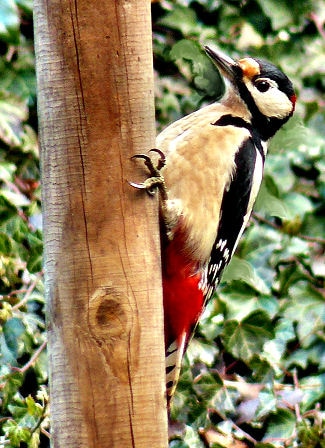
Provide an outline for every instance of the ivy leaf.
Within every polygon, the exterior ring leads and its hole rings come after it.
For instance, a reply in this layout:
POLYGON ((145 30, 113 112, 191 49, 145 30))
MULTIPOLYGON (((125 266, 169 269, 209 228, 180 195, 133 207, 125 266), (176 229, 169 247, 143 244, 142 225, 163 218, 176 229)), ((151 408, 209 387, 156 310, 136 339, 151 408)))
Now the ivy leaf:
MULTIPOLYGON (((13 399, 14 395, 18 392, 17 391, 21 386, 23 382, 23 375, 21 372, 17 371, 12 373, 2 376, 6 380, 4 383, 3 388, 1 392, 2 401, 2 405, 3 409, 7 408, 10 404, 13 399)), ((0 348, 2 348, 1 345, 1 334, 0 339, 0 348)))
POLYGON ((282 366, 279 367, 280 362, 285 352, 287 345, 289 341, 295 339, 295 333, 293 324, 290 320, 284 319, 280 319, 277 323, 275 329, 275 335, 274 339, 267 341, 264 346, 263 358, 267 360, 276 372, 280 375, 282 370, 281 369, 282 366))
POLYGON ((0 97, 0 138, 9 146, 19 146, 21 142, 21 138, 23 134, 22 122, 26 120, 28 112, 26 101, 22 101, 12 96, 8 98, 0 97))
POLYGON ((176 43, 171 49, 170 54, 171 59, 176 61, 183 61, 179 66, 180 70, 184 70, 184 61, 190 62, 191 72, 196 88, 206 96, 214 98, 218 98, 221 97, 224 91, 224 84, 219 72, 213 63, 203 51, 202 47, 196 42, 184 39, 176 43))
POLYGON ((6 344, 8 349, 11 353, 13 358, 16 359, 19 354, 20 350, 20 339, 25 331, 25 327, 22 321, 18 318, 12 318, 6 321, 3 327, 3 333, 6 344))
POLYGON ((173 28, 178 29, 182 31, 183 35, 193 34, 195 29, 198 33, 201 29, 198 25, 197 15, 193 9, 188 8, 177 4, 173 6, 172 11, 167 14, 162 18, 160 19, 158 23, 173 28))
POLYGON ((210 373, 203 373, 195 383, 193 387, 199 397, 205 399, 203 400, 208 400, 213 398, 218 391, 223 387, 223 381, 217 373, 214 374, 210 373))
POLYGON ((280 3, 275 0, 258 0, 258 2, 265 15, 271 19, 272 25, 272 29, 277 30, 286 27, 292 23, 292 12, 284 1, 280 3))
POLYGON ((280 409, 275 413, 271 414, 271 415, 267 421, 267 430, 263 439, 266 443, 269 439, 289 439, 292 435, 294 431, 295 427, 296 421, 295 415, 290 411, 286 409, 280 409))
POLYGON ((255 204, 254 209, 259 212, 261 212, 270 216, 274 216, 278 217, 282 219, 289 219, 290 215, 285 203, 281 199, 271 192, 270 186, 270 182, 267 180, 271 177, 265 176, 260 188, 255 204))
POLYGON ((13 175, 16 170, 16 166, 12 163, 11 163, 3 161, 0 164, 0 180, 5 181, 11 181, 13 175))
POLYGON ((42 406, 38 403, 30 396, 27 396, 25 400, 27 406, 27 410, 29 414, 36 418, 40 418, 42 416, 43 410, 42 406))
POLYGON ((3 188, 2 192, 2 196, 6 199, 17 208, 22 207, 24 207, 30 205, 30 200, 23 194, 18 191, 19 192, 15 192, 8 190, 4 190, 3 188))
POLYGON ((0 231, 0 253, 3 255, 9 255, 12 253, 13 247, 13 243, 10 237, 5 233, 0 231))
POLYGON ((33 6, 33 0, 16 0, 17 5, 27 13, 32 14, 33 6))
POLYGON ((219 300, 224 305, 222 312, 228 320, 242 320, 254 311, 262 310, 268 314, 269 318, 273 318, 277 311, 279 306, 275 298, 267 295, 261 295, 251 288, 238 281, 234 281, 229 285, 225 286, 219 293, 219 300))
POLYGON ((10 447, 13 448, 18 448, 21 446, 20 442, 26 442, 29 440, 30 436, 30 431, 26 428, 22 428, 16 421, 12 420, 8 420, 8 421, 4 423, 3 428, 4 433, 6 434, 9 439, 11 444, 10 447))
POLYGON ((228 351, 233 354, 236 358, 240 358, 247 362, 256 354, 258 354, 262 349, 265 342, 274 337, 273 327, 272 323, 267 314, 263 311, 258 310, 252 313, 240 322, 233 320, 227 321, 225 324, 223 337, 225 346, 228 351))
POLYGON ((0 193, 0 221, 3 222, 8 220, 11 218, 16 215, 17 211, 16 207, 7 199, 6 194, 4 194, 3 189, 0 193))
POLYGON ((234 280, 239 280, 245 282, 257 291, 265 294, 269 293, 269 289, 262 279, 257 274, 252 265, 247 261, 238 257, 239 256, 234 256, 229 264, 225 270, 222 277, 222 282, 230 282, 234 280))
POLYGON ((300 386, 304 393, 302 401, 302 405, 301 409, 304 411, 311 408, 310 407, 314 404, 318 402, 322 399, 324 393, 325 383, 325 373, 321 373, 323 374, 311 376, 303 378, 300 382, 300 386))
POLYGON ((0 5, 0 38, 8 42, 17 44, 19 40, 19 22, 18 9, 16 4, 14 0, 1 0, 0 5))
POLYGON ((309 347, 315 340, 317 334, 322 330, 325 319, 325 308, 324 295, 303 281, 300 281, 288 288, 291 300, 286 303, 283 313, 285 317, 293 322, 297 322, 297 333, 299 337, 301 346, 305 348, 309 347))

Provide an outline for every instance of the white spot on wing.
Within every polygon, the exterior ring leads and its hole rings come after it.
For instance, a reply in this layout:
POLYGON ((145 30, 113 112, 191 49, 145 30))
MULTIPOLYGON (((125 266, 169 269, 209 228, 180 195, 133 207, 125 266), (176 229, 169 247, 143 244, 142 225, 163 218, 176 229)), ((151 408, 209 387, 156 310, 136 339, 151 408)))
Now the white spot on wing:
POLYGON ((223 251, 227 243, 227 240, 225 240, 219 239, 216 245, 216 249, 219 249, 221 253, 223 251))
POLYGON ((228 248, 226 248, 224 252, 223 257, 226 263, 228 261, 230 256, 230 252, 228 248))

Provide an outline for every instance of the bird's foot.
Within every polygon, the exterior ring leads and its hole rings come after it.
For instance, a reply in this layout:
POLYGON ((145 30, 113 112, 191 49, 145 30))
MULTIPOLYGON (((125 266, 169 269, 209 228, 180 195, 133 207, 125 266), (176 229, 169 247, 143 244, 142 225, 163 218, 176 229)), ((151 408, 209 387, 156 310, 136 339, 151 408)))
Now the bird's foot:
POLYGON ((142 189, 146 190, 149 195, 154 195, 157 189, 159 190, 163 200, 167 200, 167 195, 166 188, 163 176, 160 171, 165 165, 166 159, 164 153, 160 150, 155 148, 150 150, 150 152, 155 152, 160 156, 156 165, 152 161, 151 157, 145 154, 137 154, 131 157, 131 159, 143 159, 145 164, 148 169, 150 173, 150 177, 141 183, 128 182, 131 186, 138 189, 142 189))

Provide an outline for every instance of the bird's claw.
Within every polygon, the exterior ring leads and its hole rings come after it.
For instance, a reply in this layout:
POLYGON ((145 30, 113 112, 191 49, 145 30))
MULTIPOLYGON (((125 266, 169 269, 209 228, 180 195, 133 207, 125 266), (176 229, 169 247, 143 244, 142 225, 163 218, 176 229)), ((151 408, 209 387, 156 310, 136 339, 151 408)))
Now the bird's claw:
POLYGON ((157 164, 156 168, 160 171, 165 165, 166 163, 166 157, 164 153, 163 153, 160 149, 154 148, 149 151, 150 152, 156 152, 160 157, 157 164))
POLYGON ((158 161, 155 166, 149 155, 145 154, 136 154, 131 157, 131 159, 143 159, 145 165, 148 169, 150 173, 150 177, 142 183, 128 182, 130 186, 139 189, 145 189, 149 195, 153 196, 157 188, 158 188, 164 200, 166 197, 166 190, 165 186, 164 179, 160 171, 165 165, 166 161, 166 157, 162 151, 156 148, 150 149, 150 152, 156 152, 160 156, 158 161))
POLYGON ((151 177, 142 183, 136 183, 128 181, 129 185, 135 188, 139 189, 143 189, 147 191, 147 192, 150 196, 154 196, 157 187, 161 189, 163 180, 159 178, 153 177, 151 177))
POLYGON ((131 157, 131 159, 143 159, 145 162, 145 164, 149 170, 151 175, 154 176, 164 167, 166 162, 166 158, 163 152, 157 148, 153 148, 148 152, 156 152, 160 157, 156 166, 153 163, 150 157, 146 154, 136 154, 131 157))

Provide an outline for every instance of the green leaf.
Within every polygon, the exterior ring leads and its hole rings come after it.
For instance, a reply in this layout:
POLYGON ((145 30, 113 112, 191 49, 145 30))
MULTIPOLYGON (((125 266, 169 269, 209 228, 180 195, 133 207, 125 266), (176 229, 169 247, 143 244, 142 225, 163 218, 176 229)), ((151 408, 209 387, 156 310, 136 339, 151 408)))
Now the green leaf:
POLYGON ((19 192, 15 192, 7 190, 2 190, 2 196, 5 198, 12 204, 17 208, 26 206, 30 205, 30 200, 23 194, 19 192))
POLYGON ((247 362, 256 354, 258 354, 262 349, 265 342, 274 337, 273 328, 272 324, 267 314, 263 311, 255 311, 240 322, 232 320, 225 323, 223 337, 226 349, 236 357, 242 359, 247 362))
POLYGON ((42 414, 42 407, 37 403, 35 401, 31 396, 27 396, 25 400, 27 406, 27 410, 29 414, 34 416, 36 417, 40 417, 42 414))
POLYGON ((239 398, 239 393, 235 390, 228 388, 224 387, 222 388, 218 388, 213 398, 209 403, 211 405, 216 409, 219 415, 226 419, 228 415, 234 415, 236 411, 236 402, 239 398))
MULTIPOLYGON (((17 371, 3 376, 1 380, 4 380, 3 384, 3 388, 1 392, 2 402, 2 409, 6 409, 10 404, 13 400, 13 398, 21 386, 23 382, 23 373, 17 371)), ((0 336, 0 341, 1 339, 1 334, 0 336)), ((0 343, 0 347, 1 349, 1 345, 0 343)), ((3 361, 3 359, 0 360, 3 361)))
MULTIPOLYGON (((314 425, 312 426, 305 421, 302 421, 298 426, 298 436, 302 444, 302 448, 312 448, 323 447, 325 443, 321 444, 324 441, 324 429, 319 426, 321 425, 314 425)), ((317 415, 315 412, 315 416, 317 419, 317 415)))
POLYGON ((189 426, 186 426, 186 431, 184 439, 184 441, 187 445, 188 447, 193 448, 204 448, 204 445, 198 434, 194 429, 189 426))
POLYGON ((38 428, 38 430, 33 432, 31 438, 28 443, 28 448, 38 448, 40 445, 40 431, 38 428))
POLYGON ((16 166, 12 163, 3 161, 3 162, 0 163, 0 180, 5 181, 11 181, 13 175, 16 170, 16 166))
POLYGON ((32 14, 33 8, 33 0, 16 0, 17 5, 27 13, 32 14))
POLYGON ((184 36, 186 36, 194 33, 195 34, 199 32, 201 28, 198 26, 198 22, 197 17, 193 9, 184 7, 176 4, 173 8, 172 11, 167 14, 161 19, 159 21, 160 24, 167 26, 171 28, 175 28, 181 30, 184 36))
POLYGON ((19 35, 19 22, 18 9, 14 0, 1 0, 0 5, 0 38, 8 42, 14 43, 18 43, 19 35))
POLYGON ((292 23, 292 12, 289 8, 284 1, 280 2, 273 0, 257 0, 260 6, 266 16, 269 17, 272 23, 272 29, 277 30, 286 27, 292 23))
POLYGON ((8 348, 16 359, 20 351, 19 349, 20 341, 21 336, 25 333, 25 327, 20 319, 14 317, 6 321, 6 322, 3 326, 3 334, 8 348))
POLYGON ((267 177, 265 177, 260 188, 255 204, 254 208, 256 211, 264 213, 271 216, 275 216, 284 219, 290 219, 290 214, 283 200, 280 199, 270 192, 270 190, 266 183, 267 181, 267 177))
POLYGON ((0 191, 0 222, 3 221, 1 222, 8 220, 12 217, 16 215, 17 211, 16 207, 8 200, 5 194, 4 195, 2 191, 0 191))
POLYGON ((3 97, 3 95, 0 99, 0 138, 9 146, 19 146, 21 142, 21 138, 23 134, 22 122, 26 120, 28 111, 26 101, 22 101, 12 96, 8 97, 3 97))
POLYGON ((13 247, 12 241, 10 237, 6 234, 0 231, 0 254, 5 255, 9 255, 12 253, 13 247))
POLYGON ((223 313, 228 320, 242 320, 254 311, 261 310, 265 311, 268 314, 269 318, 273 318, 279 307, 277 300, 274 297, 265 295, 265 296, 258 294, 253 290, 240 282, 232 282, 230 286, 223 287, 219 294, 219 301, 222 301, 224 306, 223 313))
POLYGON ((21 427, 17 422, 13 420, 8 420, 10 421, 5 422, 3 426, 3 428, 4 432, 8 434, 8 437, 11 443, 11 448, 18 448, 21 446, 20 442, 28 442, 31 436, 31 431, 27 428, 21 427))
POLYGON ((215 395, 223 386, 223 382, 220 376, 216 373, 203 373, 195 383, 193 386, 193 388, 200 399, 209 400, 216 396, 215 395))
POLYGON ((28 100, 30 105, 35 103, 36 89, 35 69, 34 67, 35 63, 33 55, 30 50, 30 43, 28 48, 28 42, 22 42, 17 49, 17 53, 14 66, 6 61, 0 59, 0 70, 1 74, 0 83, 0 91, 6 92, 6 96, 19 99, 24 101, 28 100))
POLYGON ((267 341, 264 345, 263 354, 263 358, 266 359, 276 372, 280 376, 283 367, 281 362, 286 350, 287 345, 289 341, 295 339, 296 335, 294 329, 292 321, 286 319, 282 319, 277 322, 275 329, 275 334, 274 339, 267 341))
POLYGON ((222 282, 231 282, 235 280, 239 280, 246 283, 256 290, 260 292, 265 294, 269 293, 269 289, 262 279, 257 274, 255 270, 251 264, 247 261, 236 256, 233 256, 231 261, 225 270, 222 276, 222 282))
MULTIPOLYGON (((268 182, 267 186, 269 187, 271 193, 275 194, 278 198, 282 192, 287 192, 292 190, 295 184, 296 178, 291 168, 291 162, 290 158, 284 158, 282 150, 281 154, 275 153, 276 154, 270 153, 267 157, 265 168, 265 176, 264 178, 273 183, 273 192, 268 182), (274 188, 276 188, 276 192, 274 192, 274 188), (282 181, 278 182, 279 178, 282 181)), ((288 134, 284 133, 285 137, 288 134)))
POLYGON ((269 438, 271 440, 278 439, 289 439, 293 434, 295 429, 296 419, 294 413, 286 409, 279 409, 277 412, 270 416, 267 422, 267 429, 266 433, 263 438, 263 441, 267 442, 269 438))
POLYGON ((180 61, 180 71, 182 68, 182 64, 186 61, 190 62, 191 71, 196 88, 200 90, 205 96, 216 98, 221 97, 224 91, 224 83, 216 67, 215 66, 204 52, 202 48, 197 42, 183 39, 175 44, 170 51, 171 60, 180 61))
MULTIPOLYGON (((311 131, 307 128, 303 122, 301 117, 297 113, 282 127, 272 139, 270 145, 270 155, 272 156, 276 153, 280 153, 282 157, 291 150, 296 150, 296 148, 303 144, 307 144, 311 137, 311 131)), ((287 160, 284 160, 284 166, 288 165, 287 164, 287 160)))
MULTIPOLYGON (((193 365, 195 362, 200 361, 207 365, 211 366, 213 363, 217 354, 218 354, 218 349, 210 343, 205 342, 197 339, 193 339, 189 345, 186 353, 186 357, 188 358, 190 365, 193 365)), ((216 335, 216 331, 214 331, 214 338, 216 335)))
POLYGON ((303 412, 311 408, 311 406, 320 401, 324 399, 325 381, 325 373, 322 374, 311 376, 306 377, 300 380, 299 385, 303 392, 304 392, 301 409, 303 412))
POLYGON ((259 394, 258 399, 259 397, 259 404, 258 408, 256 412, 256 417, 259 419, 265 419, 271 412, 275 412, 277 408, 276 403, 277 405, 277 400, 273 391, 271 390, 262 390, 259 394))
POLYGON ((291 192, 286 195, 284 199, 285 206, 288 213, 288 219, 293 219, 297 217, 304 217, 305 213, 312 212, 314 207, 311 200, 304 195, 295 192, 291 192))
POLYGON ((302 347, 306 348, 315 341, 316 336, 323 328, 325 320, 325 303, 323 294, 304 281, 300 281, 288 288, 291 300, 286 303, 283 310, 283 314, 285 317, 293 322, 297 322, 297 331, 300 341, 302 347))

